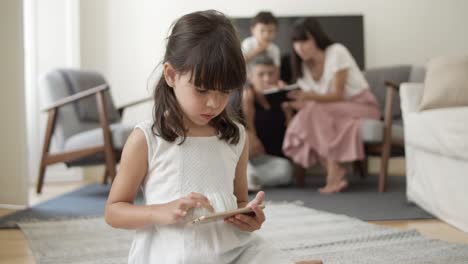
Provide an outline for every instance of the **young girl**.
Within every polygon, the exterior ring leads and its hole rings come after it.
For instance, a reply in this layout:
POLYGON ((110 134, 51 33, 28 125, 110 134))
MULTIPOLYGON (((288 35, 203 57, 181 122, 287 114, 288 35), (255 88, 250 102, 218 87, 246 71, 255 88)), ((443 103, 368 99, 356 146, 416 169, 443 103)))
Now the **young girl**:
POLYGON ((221 13, 214 11, 204 11, 185 15, 176 22, 169 37, 163 63, 163 75, 156 86, 154 96, 155 103, 154 120, 139 124, 129 137, 123 151, 119 171, 113 183, 106 207, 106 222, 113 227, 137 230, 129 255, 129 263, 290 263, 279 251, 272 248, 265 241, 251 233, 259 229, 266 218, 259 206, 263 201, 264 193, 260 191, 254 200, 248 203, 246 184, 247 142, 244 128, 233 120, 230 109, 226 108, 229 94, 239 90, 245 82, 245 65, 238 38, 230 21, 221 13), (255 216, 240 215, 221 221, 191 226, 184 225, 190 219, 212 212, 219 212, 247 206, 254 210, 255 216), (144 205, 134 205, 133 201, 140 186, 144 195, 144 205))

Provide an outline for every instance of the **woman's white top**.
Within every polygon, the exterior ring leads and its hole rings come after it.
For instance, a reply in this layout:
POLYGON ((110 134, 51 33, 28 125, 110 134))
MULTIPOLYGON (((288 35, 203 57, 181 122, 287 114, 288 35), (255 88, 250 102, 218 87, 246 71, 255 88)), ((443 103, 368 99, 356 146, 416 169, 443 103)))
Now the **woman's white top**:
POLYGON ((325 57, 323 73, 320 80, 316 81, 312 76, 311 72, 308 66, 303 61, 302 66, 303 76, 296 81, 302 89, 306 91, 313 91, 319 94, 326 94, 333 89, 333 79, 336 73, 341 70, 347 70, 347 78, 345 84, 345 98, 349 98, 360 93, 364 90, 369 88, 369 85, 354 59, 346 47, 339 43, 334 43, 326 48, 325 53, 325 57))
MULTIPOLYGON (((237 208, 237 201, 234 192, 234 181, 236 167, 245 144, 246 133, 244 127, 240 125, 240 139, 238 143, 233 145, 221 140, 217 136, 201 137, 187 137, 183 144, 178 145, 179 141, 169 142, 160 137, 152 134, 152 121, 146 121, 135 126, 144 132, 148 148, 148 172, 142 186, 143 195, 145 204, 160 204, 170 202, 194 192, 200 193, 206 196, 216 211, 220 212, 237 208)), ((198 208, 188 212, 181 223, 170 225, 154 225, 137 231, 129 255, 129 263, 147 264, 152 263, 165 263, 169 264, 192 263, 292 263, 278 250, 273 248, 265 241, 255 234, 241 231, 237 228, 221 221, 186 227, 185 222, 209 212, 203 208, 198 208)))

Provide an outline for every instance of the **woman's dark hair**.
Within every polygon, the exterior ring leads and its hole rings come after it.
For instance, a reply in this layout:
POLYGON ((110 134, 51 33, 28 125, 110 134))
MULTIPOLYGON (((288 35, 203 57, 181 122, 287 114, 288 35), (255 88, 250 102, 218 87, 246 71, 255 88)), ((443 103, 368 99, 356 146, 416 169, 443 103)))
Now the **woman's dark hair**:
MULTIPOLYGON (((293 26, 292 33, 292 42, 301 41, 306 41, 312 37, 315 41, 318 48, 324 51, 329 46, 334 43, 323 30, 319 22, 314 18, 308 17, 306 18, 301 18, 296 21, 293 26)), ((302 67, 302 60, 295 51, 293 47, 292 49, 291 64, 293 76, 293 80, 295 81, 303 76, 302 67)))
MULTIPOLYGON (((171 32, 167 40, 166 52, 162 63, 170 63, 177 73, 182 74, 191 72, 191 81, 195 86, 210 90, 215 90, 226 92, 240 93, 243 86, 246 81, 246 72, 245 61, 241 50, 240 41, 236 30, 228 18, 220 12, 212 10, 189 13, 181 17, 173 24, 171 32)), ((182 136, 181 145, 185 140, 187 132, 183 122, 183 112, 176 99, 173 89, 167 84, 163 73, 156 85, 154 93, 153 132, 167 141, 172 142, 182 136)), ((239 128, 234 121, 239 121, 233 106, 228 104, 221 114, 212 119, 209 124, 215 128, 219 138, 231 144, 236 144, 239 140, 239 128)))

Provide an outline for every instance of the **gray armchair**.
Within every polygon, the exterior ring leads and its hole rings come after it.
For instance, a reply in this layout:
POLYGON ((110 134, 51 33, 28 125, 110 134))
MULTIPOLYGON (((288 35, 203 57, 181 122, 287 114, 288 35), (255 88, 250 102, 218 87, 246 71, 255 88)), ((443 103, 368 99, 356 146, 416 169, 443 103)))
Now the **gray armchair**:
POLYGON ((51 164, 63 162, 68 166, 79 166, 105 163, 106 168, 103 183, 107 182, 108 178, 113 179, 116 173, 115 167, 120 158, 121 151, 128 136, 134 127, 121 123, 121 116, 125 108, 150 100, 152 98, 146 98, 121 107, 117 109, 113 104, 108 85, 102 75, 96 72, 70 69, 58 69, 45 75, 41 83, 45 101, 48 106, 43 111, 47 112, 48 116, 46 129, 38 175, 37 188, 37 194, 42 191, 46 167, 51 164), (51 142, 53 138, 53 151, 51 151, 51 142))
MULTIPOLYGON (((384 192, 386 188, 386 183, 388 172, 388 163, 390 156, 404 155, 404 141, 402 115, 400 105, 399 92, 398 94, 399 85, 404 82, 424 82, 425 69, 422 67, 403 65, 389 67, 373 68, 365 71, 364 74, 369 84, 381 107, 381 111, 382 115, 381 120, 365 120, 362 125, 361 130, 361 134, 365 147, 366 156, 379 155, 381 158, 381 165, 379 177, 379 184, 378 188, 380 192, 384 192)), ((355 164, 363 177, 367 174, 367 158, 363 161, 355 164)))

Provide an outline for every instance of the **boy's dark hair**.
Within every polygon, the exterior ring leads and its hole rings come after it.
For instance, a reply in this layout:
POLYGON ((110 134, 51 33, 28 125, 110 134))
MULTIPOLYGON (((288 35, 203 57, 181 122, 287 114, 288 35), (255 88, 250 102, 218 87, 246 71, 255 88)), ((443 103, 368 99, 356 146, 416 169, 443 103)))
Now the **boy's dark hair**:
POLYGON ((275 66, 274 60, 269 56, 266 54, 260 54, 253 59, 252 64, 253 65, 260 65, 275 66))
MULTIPOLYGON (((183 74, 191 71, 191 80, 195 86, 210 90, 218 90, 224 92, 240 92, 246 80, 245 60, 241 50, 240 41, 235 29, 230 20, 223 14, 214 10, 209 10, 191 13, 183 16, 173 24, 171 33, 167 39, 167 45, 165 55, 162 63, 170 63, 177 73, 183 74)), ((185 140, 187 132, 183 122, 183 112, 176 99, 173 89, 167 83, 163 74, 156 85, 154 93, 153 132, 167 141, 172 142, 182 136, 181 145, 185 140)), ((233 107, 229 104, 221 114, 212 119, 209 124, 215 128, 219 138, 231 144, 237 144, 240 137, 239 127, 234 123, 238 120, 233 107)))
POLYGON ((278 24, 278 22, 276 18, 271 12, 265 11, 261 11, 253 18, 251 22, 251 26, 254 27, 255 25, 260 23, 265 24, 274 24, 276 27, 278 24))
MULTIPOLYGON (((300 18, 294 23, 291 36, 293 42, 298 41, 304 41, 309 39, 312 37, 315 41, 316 44, 319 49, 324 50, 329 46, 334 43, 323 30, 319 22, 314 18, 309 17, 307 18, 300 18)), ((300 57, 298 56, 293 47, 291 54, 291 64, 293 76, 293 81, 295 81, 303 76, 302 67, 302 62, 300 57)))

